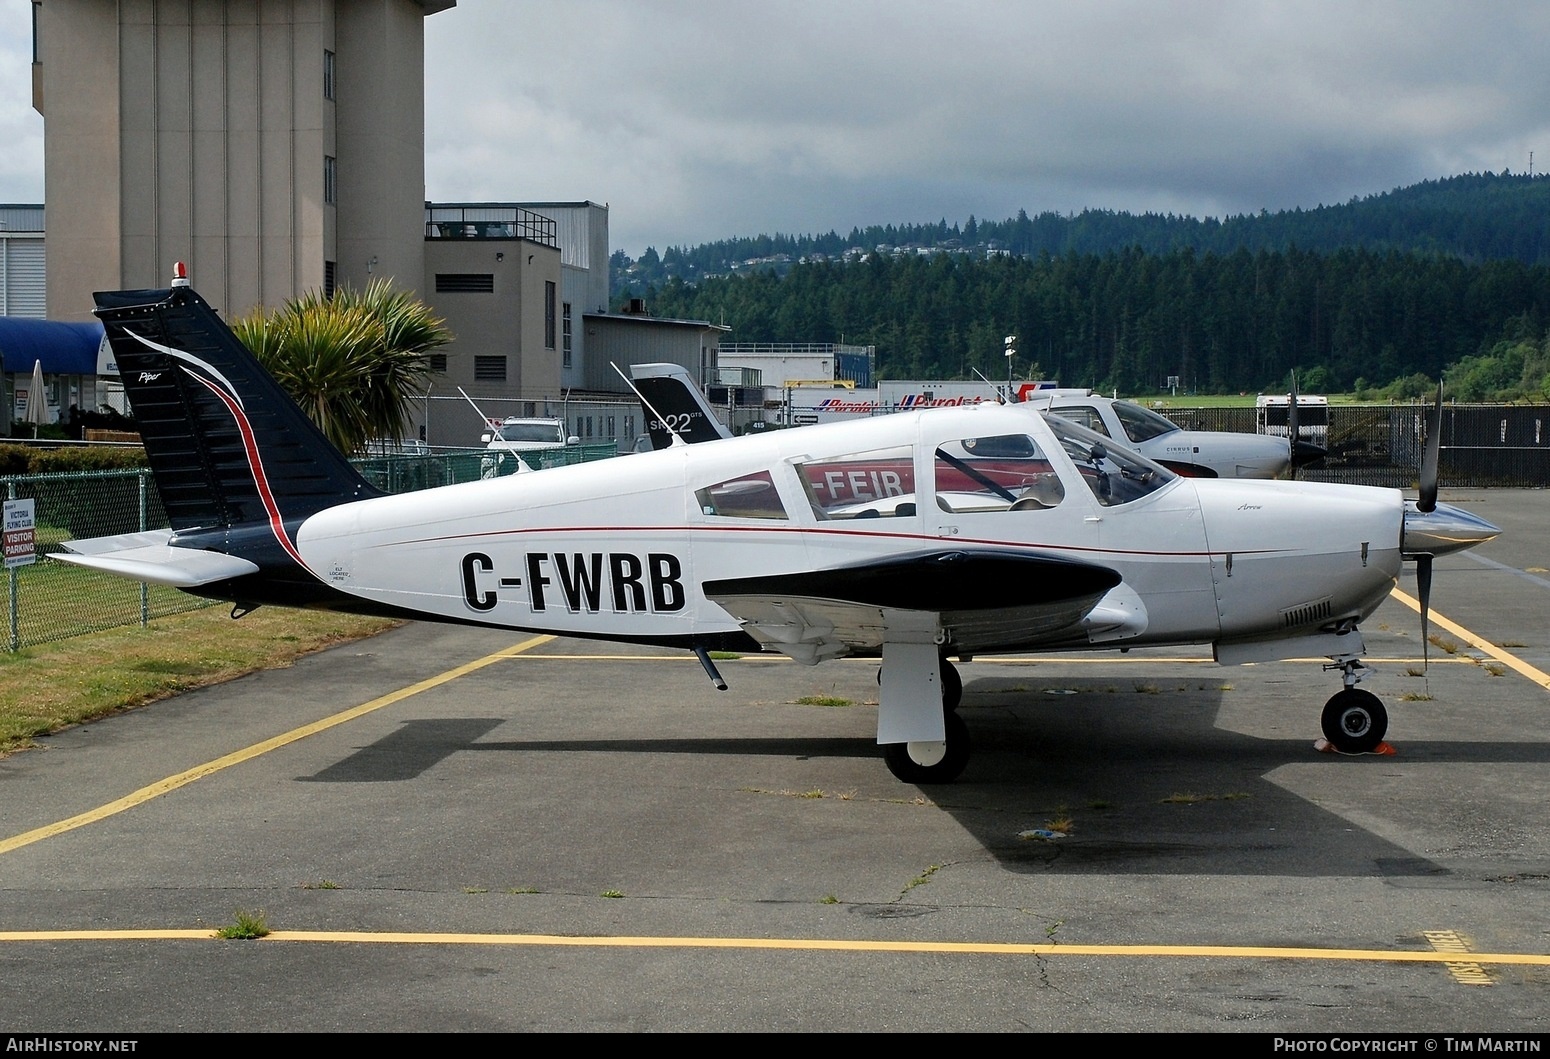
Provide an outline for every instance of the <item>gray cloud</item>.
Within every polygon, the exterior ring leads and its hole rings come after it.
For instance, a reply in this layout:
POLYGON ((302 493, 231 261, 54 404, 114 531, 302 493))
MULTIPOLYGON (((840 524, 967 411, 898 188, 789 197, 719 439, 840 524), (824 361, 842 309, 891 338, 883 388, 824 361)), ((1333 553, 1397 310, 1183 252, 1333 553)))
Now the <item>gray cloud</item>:
MULTIPOLYGON (((1550 11, 1538 0, 1499 0, 1490 4, 1417 0, 1166 3, 1118 0, 1077 4, 847 0, 720 1, 462 0, 427 20, 426 195, 437 200, 592 200, 610 203, 613 243, 631 253, 760 232, 818 232, 861 225, 1102 208, 1214 215, 1319 205, 1465 171, 1525 170, 1532 149, 1539 169, 1550 161, 1550 82, 1541 69, 1550 39, 1550 11)), ((30 109, 27 5, 12 2, 0 11, 0 137, 0 201, 41 198, 40 122, 30 109)))

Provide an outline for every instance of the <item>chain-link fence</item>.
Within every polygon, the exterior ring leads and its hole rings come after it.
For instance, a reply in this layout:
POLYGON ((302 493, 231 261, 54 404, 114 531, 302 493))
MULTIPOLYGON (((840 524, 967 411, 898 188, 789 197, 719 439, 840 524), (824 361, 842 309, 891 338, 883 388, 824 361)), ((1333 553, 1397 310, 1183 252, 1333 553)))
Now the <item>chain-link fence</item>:
MULTIPOLYGON (((1444 404, 1439 457, 1439 480, 1443 486, 1542 488, 1550 486, 1550 405, 1444 404)), ((1427 402, 1389 405, 1329 405, 1324 437, 1313 435, 1310 428, 1299 430, 1305 439, 1325 445, 1329 455, 1305 467, 1298 476, 1311 480, 1406 488, 1415 487, 1433 407, 1427 402)), ((1254 407, 1162 409, 1162 414, 1187 429, 1254 433, 1260 427, 1254 407)))
MULTIPOLYGON (((0 477, 5 500, 33 500, 34 562, 6 569, 8 605, 6 635, 0 647, 12 651, 42 643, 204 607, 214 602, 172 588, 129 581, 50 558, 63 541, 164 528, 169 525, 149 469, 0 477)), ((403 454, 355 461, 365 477, 383 491, 397 493, 517 473, 518 457, 533 470, 615 456, 616 446, 608 442, 543 450, 490 451, 476 450, 423 455, 403 454)))
POLYGON ((31 645, 131 623, 204 606, 210 602, 166 586, 151 586, 101 574, 48 558, 66 540, 166 527, 167 521, 149 470, 128 470, 3 477, 6 500, 33 500, 35 562, 8 568, 8 623, 5 647, 13 651, 31 645))

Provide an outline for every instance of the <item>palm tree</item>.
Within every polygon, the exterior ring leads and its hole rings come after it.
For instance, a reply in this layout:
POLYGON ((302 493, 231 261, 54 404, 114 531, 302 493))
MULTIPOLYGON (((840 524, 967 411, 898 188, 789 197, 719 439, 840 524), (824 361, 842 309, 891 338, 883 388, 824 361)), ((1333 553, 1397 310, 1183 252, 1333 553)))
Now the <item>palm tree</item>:
POLYGON ((232 323, 232 329, 337 447, 348 455, 361 452, 369 441, 399 437, 411 402, 423 393, 429 352, 453 339, 444 322, 406 292, 391 289, 384 281, 373 281, 362 291, 342 287, 330 299, 319 292, 306 292, 270 315, 260 309, 232 323))

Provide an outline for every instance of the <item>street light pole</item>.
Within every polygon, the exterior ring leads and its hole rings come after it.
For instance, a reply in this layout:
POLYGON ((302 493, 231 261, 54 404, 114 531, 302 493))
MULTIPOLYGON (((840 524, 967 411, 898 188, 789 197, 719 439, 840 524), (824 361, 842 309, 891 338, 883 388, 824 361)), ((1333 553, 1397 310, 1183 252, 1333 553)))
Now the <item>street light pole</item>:
POLYGON ((1016 351, 1016 335, 1007 335, 1004 340, 1005 355, 1007 363, 1007 373, 1008 383, 1006 400, 1008 404, 1013 403, 1013 361, 1016 351))

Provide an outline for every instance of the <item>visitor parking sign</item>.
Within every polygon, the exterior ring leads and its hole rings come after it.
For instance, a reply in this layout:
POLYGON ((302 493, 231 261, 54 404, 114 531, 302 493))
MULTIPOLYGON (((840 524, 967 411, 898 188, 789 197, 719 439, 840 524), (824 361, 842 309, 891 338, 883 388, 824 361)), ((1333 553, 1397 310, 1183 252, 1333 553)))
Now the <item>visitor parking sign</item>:
POLYGON ((32 564, 36 561, 35 544, 34 499, 4 500, 3 521, 3 538, 4 564, 6 569, 32 564))

